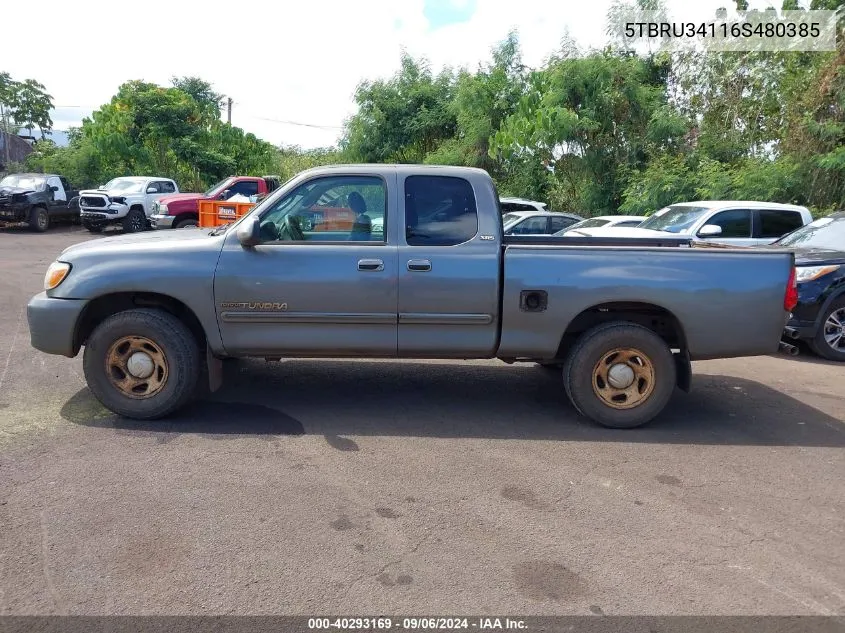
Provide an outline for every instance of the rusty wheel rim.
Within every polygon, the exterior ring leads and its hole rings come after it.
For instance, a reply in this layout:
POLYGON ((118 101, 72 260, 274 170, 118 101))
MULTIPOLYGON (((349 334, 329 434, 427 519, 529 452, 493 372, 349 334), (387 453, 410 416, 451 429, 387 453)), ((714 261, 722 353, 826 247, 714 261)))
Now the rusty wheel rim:
POLYGON ((151 339, 141 336, 126 336, 119 339, 112 344, 106 356, 106 374, 111 384, 125 396, 135 399, 145 399, 153 396, 163 388, 168 378, 168 368, 166 358, 160 347, 151 339))
POLYGON ((604 354, 593 369, 592 382, 594 393, 607 405, 615 409, 629 409, 637 406, 648 400, 654 389, 654 367, 648 356, 638 349, 632 348, 616 348, 604 354))

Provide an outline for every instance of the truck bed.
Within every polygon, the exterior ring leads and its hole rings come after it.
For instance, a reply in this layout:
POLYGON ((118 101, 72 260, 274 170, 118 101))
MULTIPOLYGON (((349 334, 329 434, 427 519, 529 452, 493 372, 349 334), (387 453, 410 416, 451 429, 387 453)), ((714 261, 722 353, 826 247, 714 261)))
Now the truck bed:
POLYGON ((518 246, 617 246, 634 247, 638 246, 649 247, 691 247, 697 244, 692 238, 681 236, 671 236, 655 238, 605 237, 577 237, 520 235, 521 236, 503 236, 502 242, 505 247, 509 245, 518 246))
POLYGON ((574 324, 582 316, 607 310, 630 309, 636 311, 638 306, 657 308, 679 328, 692 360, 776 353, 785 318, 783 310, 785 287, 794 263, 793 253, 782 249, 711 248, 709 244, 683 238, 535 238, 527 237, 505 237, 503 254, 502 333, 499 352, 501 356, 538 353, 556 345, 559 338, 559 323, 574 324), (545 308, 538 310, 526 309, 526 294, 537 293, 545 308))

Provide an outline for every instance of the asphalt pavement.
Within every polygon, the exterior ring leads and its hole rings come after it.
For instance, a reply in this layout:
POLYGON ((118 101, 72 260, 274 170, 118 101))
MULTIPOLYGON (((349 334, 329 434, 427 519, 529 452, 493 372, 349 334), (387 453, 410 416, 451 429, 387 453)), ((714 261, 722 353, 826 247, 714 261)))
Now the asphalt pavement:
POLYGON ((57 227, 42 235, 11 227, 0 233, 0 614, 520 614, 798 614, 845 615, 845 367, 810 357, 770 356, 694 363, 693 393, 677 392, 665 414, 643 429, 608 431, 579 418, 567 402, 559 378, 533 366, 486 362, 305 360, 234 362, 219 393, 168 421, 144 423, 117 418, 102 408, 85 387, 80 360, 45 355, 30 348, 24 305, 40 289, 46 267, 65 246, 93 237, 78 227, 57 227))

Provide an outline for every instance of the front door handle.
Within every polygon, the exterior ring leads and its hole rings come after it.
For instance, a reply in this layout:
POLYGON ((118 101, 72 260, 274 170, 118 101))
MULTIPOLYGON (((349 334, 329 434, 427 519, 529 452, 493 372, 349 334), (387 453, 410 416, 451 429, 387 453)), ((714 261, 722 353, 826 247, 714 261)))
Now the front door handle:
POLYGON ((412 259, 407 262, 407 270, 415 272, 421 272, 430 271, 432 267, 430 260, 420 259, 412 259))
POLYGON ((383 260, 377 259, 362 259, 358 261, 358 271, 377 272, 384 270, 384 265, 383 260))

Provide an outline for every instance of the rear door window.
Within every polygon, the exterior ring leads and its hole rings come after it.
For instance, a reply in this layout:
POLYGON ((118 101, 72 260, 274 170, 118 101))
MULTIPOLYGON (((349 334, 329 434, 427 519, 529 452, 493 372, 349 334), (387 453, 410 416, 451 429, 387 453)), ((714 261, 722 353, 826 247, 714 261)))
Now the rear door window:
POLYGON ((478 217, 475 196, 471 185, 466 179, 450 176, 411 176, 405 179, 404 189, 405 201, 406 241, 409 246, 452 246, 471 240, 478 232, 478 217))
POLYGON ((789 210, 761 209, 758 210, 759 224, 759 237, 764 238, 778 238, 804 225, 800 212, 789 210))

